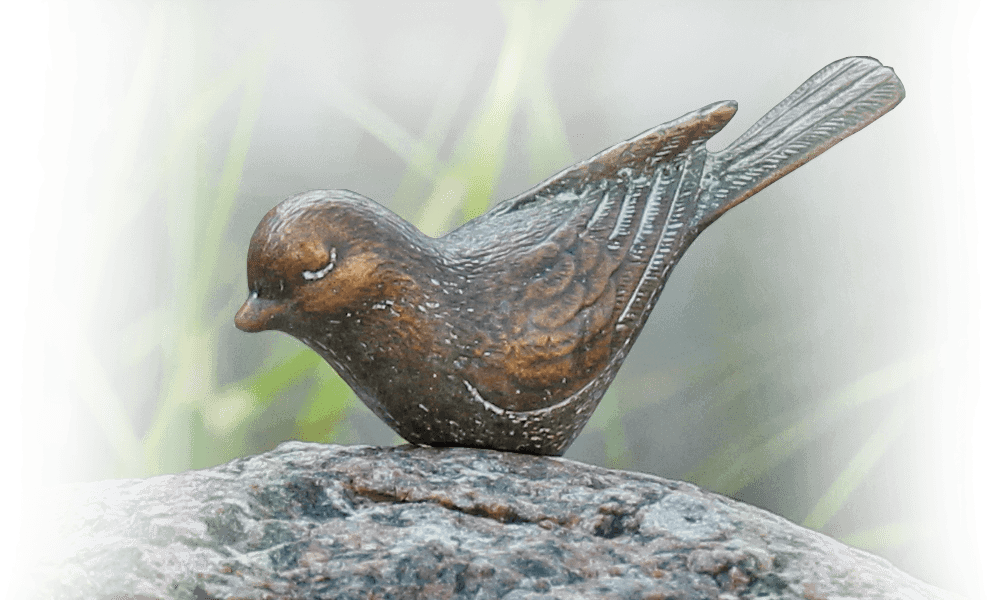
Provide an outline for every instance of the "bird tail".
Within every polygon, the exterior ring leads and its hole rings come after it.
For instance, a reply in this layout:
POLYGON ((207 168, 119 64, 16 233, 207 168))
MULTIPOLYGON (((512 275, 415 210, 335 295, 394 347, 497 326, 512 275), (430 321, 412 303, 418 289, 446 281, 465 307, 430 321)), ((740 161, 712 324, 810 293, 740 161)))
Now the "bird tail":
POLYGON ((725 212, 783 176, 874 121, 897 105, 905 96, 904 88, 892 69, 869 57, 851 57, 834 62, 819 71, 770 111, 727 148, 711 155, 712 167, 706 166, 706 174, 716 181, 708 181, 708 190, 700 208, 699 231, 725 212))

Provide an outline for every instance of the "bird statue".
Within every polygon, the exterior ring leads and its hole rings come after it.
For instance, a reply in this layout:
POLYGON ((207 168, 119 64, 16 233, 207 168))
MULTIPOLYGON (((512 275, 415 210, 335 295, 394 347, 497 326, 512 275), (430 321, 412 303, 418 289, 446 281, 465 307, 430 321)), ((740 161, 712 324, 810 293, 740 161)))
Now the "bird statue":
POLYGON ((347 190, 306 192, 284 200, 264 216, 250 240, 247 264, 249 296, 235 317, 242 331, 280 330, 300 340, 324 358, 373 412, 410 443, 434 446, 465 446, 544 455, 562 455, 586 424, 641 331, 674 265, 700 232, 728 210, 886 113, 904 98, 904 88, 892 69, 867 56, 842 59, 820 70, 725 149, 709 153, 705 143, 736 114, 736 102, 718 102, 654 128, 564 170, 441 237, 431 238, 374 201, 347 190))

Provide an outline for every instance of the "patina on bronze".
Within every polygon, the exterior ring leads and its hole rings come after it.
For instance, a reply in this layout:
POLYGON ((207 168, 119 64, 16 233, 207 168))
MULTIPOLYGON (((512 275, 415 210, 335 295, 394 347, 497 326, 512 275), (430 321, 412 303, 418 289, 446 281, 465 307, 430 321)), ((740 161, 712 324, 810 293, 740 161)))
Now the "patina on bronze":
POLYGON ((736 102, 719 102, 650 130, 563 171, 440 238, 432 239, 375 202, 349 191, 313 191, 288 198, 265 215, 250 241, 247 271, 250 295, 236 316, 236 325, 244 331, 281 330, 299 339, 323 357, 378 416, 410 443, 438 446, 466 446, 560 456, 581 431, 631 349, 676 262, 700 232, 729 209, 884 114, 904 98, 904 88, 892 70, 870 57, 843 59, 823 68, 722 152, 707 152, 705 143, 735 115, 736 102))

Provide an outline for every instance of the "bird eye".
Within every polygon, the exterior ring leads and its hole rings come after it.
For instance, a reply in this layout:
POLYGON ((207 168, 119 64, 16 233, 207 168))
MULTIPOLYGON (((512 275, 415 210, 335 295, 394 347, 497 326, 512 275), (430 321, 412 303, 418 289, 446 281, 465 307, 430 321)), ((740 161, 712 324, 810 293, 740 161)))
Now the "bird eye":
POLYGON ((321 279, 333 270, 336 260, 336 248, 331 248, 329 258, 328 264, 318 270, 312 271, 307 270, 302 272, 302 276, 305 280, 310 281, 321 279))

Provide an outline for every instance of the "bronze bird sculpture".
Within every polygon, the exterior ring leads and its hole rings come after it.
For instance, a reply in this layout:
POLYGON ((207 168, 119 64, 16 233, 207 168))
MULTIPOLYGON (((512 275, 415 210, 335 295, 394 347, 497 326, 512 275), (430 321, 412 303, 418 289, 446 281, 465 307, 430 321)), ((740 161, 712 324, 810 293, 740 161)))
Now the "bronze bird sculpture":
POLYGON ((438 446, 464 446, 560 456, 581 431, 616 374, 645 323, 674 265, 700 232, 732 207, 886 113, 904 98, 904 88, 892 70, 872 58, 856 57, 840 60, 819 71, 722 152, 708 152, 705 143, 735 115, 736 102, 718 102, 650 130, 563 171, 440 238, 430 238, 377 203, 350 191, 312 191, 288 198, 265 215, 249 242, 247 273, 250 295, 236 316, 236 326, 245 331, 280 330, 301 340, 325 359, 369 408, 410 443, 438 446))

